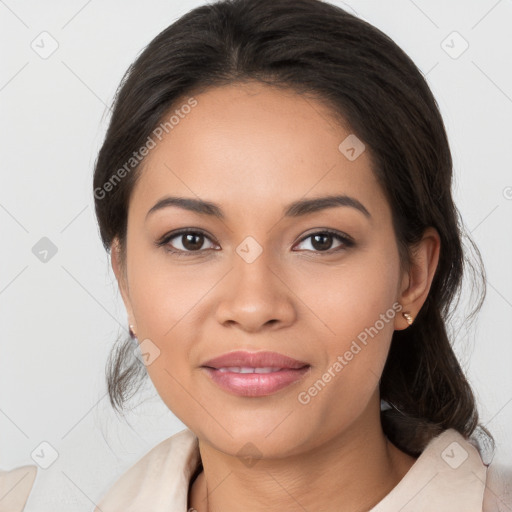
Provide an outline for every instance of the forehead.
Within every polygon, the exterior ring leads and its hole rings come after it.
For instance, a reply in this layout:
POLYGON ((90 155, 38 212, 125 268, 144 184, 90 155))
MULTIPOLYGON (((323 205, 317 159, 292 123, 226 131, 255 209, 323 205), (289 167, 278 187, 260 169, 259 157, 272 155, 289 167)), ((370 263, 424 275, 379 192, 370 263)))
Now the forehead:
MULTIPOLYGON (((196 197, 222 204, 227 214, 245 215, 261 209, 262 203, 267 208, 281 211, 283 206, 298 199, 336 193, 354 196, 375 212, 386 208, 384 198, 371 169, 370 153, 364 150, 354 160, 353 153, 345 153, 348 146, 355 146, 356 155, 363 149, 348 129, 337 123, 326 105, 319 101, 288 90, 278 89, 264 84, 251 83, 216 87, 194 97, 198 104, 179 117, 179 121, 156 144, 145 159, 132 199, 148 209, 157 201, 167 194, 196 197)), ((181 109, 178 103, 173 111, 181 109)))

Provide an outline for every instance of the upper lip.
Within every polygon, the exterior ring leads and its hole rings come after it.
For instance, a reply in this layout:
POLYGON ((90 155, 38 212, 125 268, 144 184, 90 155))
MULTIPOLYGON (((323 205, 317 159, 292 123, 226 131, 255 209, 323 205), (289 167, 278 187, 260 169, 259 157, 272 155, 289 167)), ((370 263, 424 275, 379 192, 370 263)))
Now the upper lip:
POLYGON ((274 368, 284 368, 297 369, 305 366, 309 366, 307 362, 300 361, 276 352, 266 351, 251 352, 238 350, 220 355, 203 363, 202 366, 214 368, 237 367, 244 367, 263 368, 267 367, 274 368))

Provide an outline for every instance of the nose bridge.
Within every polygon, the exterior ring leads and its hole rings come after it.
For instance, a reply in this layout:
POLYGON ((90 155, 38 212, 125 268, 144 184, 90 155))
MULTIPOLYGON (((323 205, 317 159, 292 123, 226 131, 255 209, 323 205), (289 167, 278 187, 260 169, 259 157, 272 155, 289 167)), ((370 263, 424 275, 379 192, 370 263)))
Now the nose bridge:
POLYGON ((251 295, 251 289, 257 294, 270 295, 272 291, 271 288, 276 283, 271 283, 272 279, 271 276, 275 277, 272 267, 275 267, 275 262, 273 262, 268 249, 264 249, 260 244, 253 240, 244 240, 236 249, 236 255, 233 262, 235 277, 236 281, 241 284, 237 288, 238 293, 245 295, 251 295))
POLYGON ((289 323, 294 315, 294 308, 287 288, 279 277, 279 272, 275 260, 271 256, 271 251, 263 247, 252 237, 247 237, 236 248, 233 257, 233 267, 230 273, 229 281, 223 289, 217 311, 218 319, 221 323, 235 323, 245 330, 256 330, 268 323, 275 324, 289 323))

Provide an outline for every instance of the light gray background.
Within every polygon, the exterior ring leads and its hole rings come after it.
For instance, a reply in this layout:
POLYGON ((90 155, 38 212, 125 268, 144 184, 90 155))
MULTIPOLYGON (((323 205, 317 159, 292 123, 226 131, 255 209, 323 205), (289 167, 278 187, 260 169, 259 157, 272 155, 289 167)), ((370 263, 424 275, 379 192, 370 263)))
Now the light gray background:
MULTIPOLYGON (((108 107, 124 71, 148 42, 183 13, 204 2, 151 0, 144 2, 81 0, 48 2, 0 0, 1 65, 0 74, 1 133, 0 258, 0 470, 34 463, 30 455, 44 440, 54 446, 59 458, 47 469, 40 469, 26 511, 88 511, 119 475, 158 442, 184 427, 165 407, 150 383, 140 397, 141 405, 128 417, 130 425, 118 420, 109 407, 104 380, 105 359, 116 337, 126 330, 126 316, 95 224, 92 189, 92 167, 107 126, 108 107), (50 238, 58 252, 43 263, 31 250, 42 237, 50 238), (57 51, 43 59, 31 46, 48 51, 52 43, 45 30, 58 42, 57 51)), ((448 130, 455 166, 455 198, 467 226, 482 252, 488 275, 488 297, 475 325, 453 325, 457 333, 455 348, 477 394, 482 420, 497 438, 497 458, 512 464, 512 174, 511 170, 512 112, 512 6, 511 0, 452 1, 403 0, 332 2, 355 12, 386 33, 407 52, 425 74, 441 109, 448 130), (465 39, 470 46, 460 56, 465 39)))

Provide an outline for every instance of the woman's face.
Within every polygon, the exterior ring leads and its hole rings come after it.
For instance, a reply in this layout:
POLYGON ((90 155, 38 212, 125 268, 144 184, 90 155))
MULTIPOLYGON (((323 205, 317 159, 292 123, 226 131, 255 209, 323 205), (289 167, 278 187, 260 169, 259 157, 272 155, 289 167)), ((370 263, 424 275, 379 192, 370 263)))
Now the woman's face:
MULTIPOLYGON (((147 358, 147 370, 158 392, 170 410, 202 440, 224 452, 235 455, 244 447, 268 457, 278 457, 312 449, 336 435, 379 421, 378 385, 394 329, 407 327, 398 303, 406 280, 402 279, 390 208, 370 168, 369 155, 359 141, 333 121, 323 103, 257 83, 215 88, 196 96, 197 103, 149 152, 129 204, 125 274, 114 264, 131 322, 147 358), (246 392, 223 388, 211 377, 222 372, 203 368, 205 361, 236 350, 277 352, 307 364, 305 371, 287 370, 282 373, 297 379, 279 388, 248 388, 246 392), (164 201, 172 196, 214 203, 222 216, 189 210, 164 201), (286 213, 292 204, 336 195, 346 199, 322 208, 297 207, 286 213), (186 227, 192 234, 167 236, 186 227), (329 229, 348 240, 324 233, 329 229)), ((260 378, 241 374, 226 377, 233 385, 260 378)))

